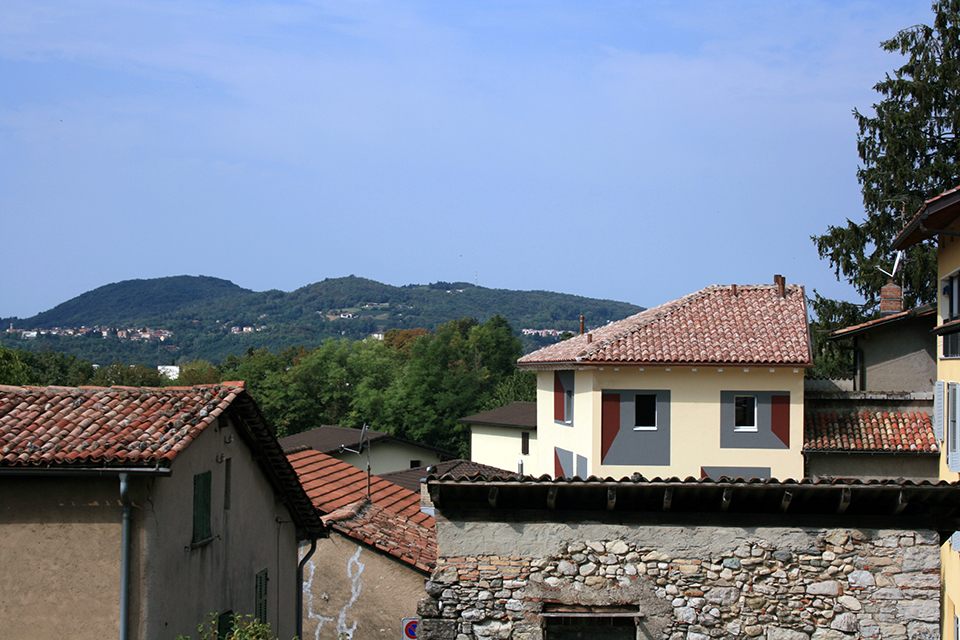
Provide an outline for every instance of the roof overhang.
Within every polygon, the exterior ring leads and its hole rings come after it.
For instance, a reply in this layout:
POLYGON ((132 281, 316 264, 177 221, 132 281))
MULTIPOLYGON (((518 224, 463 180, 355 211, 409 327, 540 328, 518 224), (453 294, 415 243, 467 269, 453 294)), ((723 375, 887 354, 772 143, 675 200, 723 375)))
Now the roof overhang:
POLYGON ((929 303, 915 308, 878 318, 853 326, 835 330, 828 335, 828 340, 838 340, 853 337, 870 330, 910 318, 921 317, 934 314, 937 309, 937 305, 933 303, 929 303))
POLYGON ((427 481, 430 496, 440 513, 448 519, 555 522, 629 522, 655 524, 689 524, 707 526, 775 526, 786 524, 801 526, 826 526, 899 527, 909 529, 933 529, 943 532, 960 530, 960 483, 914 483, 907 480, 861 481, 857 480, 803 481, 751 480, 722 478, 718 480, 640 479, 557 479, 524 477, 516 480, 485 480, 430 476, 427 481))
POLYGON ((935 237, 946 230, 960 215, 960 186, 943 193, 936 197, 926 201, 921 209, 900 233, 892 240, 891 249, 896 250, 903 250, 924 241, 935 237))

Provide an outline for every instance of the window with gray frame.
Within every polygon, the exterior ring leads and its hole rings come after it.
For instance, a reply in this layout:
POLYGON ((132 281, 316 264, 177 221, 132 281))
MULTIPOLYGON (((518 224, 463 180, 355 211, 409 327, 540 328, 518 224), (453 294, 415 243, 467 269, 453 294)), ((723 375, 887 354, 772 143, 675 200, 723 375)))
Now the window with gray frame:
POLYGON ((209 470, 194 476, 193 515, 193 528, 192 543, 196 544, 212 538, 211 517, 211 490, 212 474, 209 470))

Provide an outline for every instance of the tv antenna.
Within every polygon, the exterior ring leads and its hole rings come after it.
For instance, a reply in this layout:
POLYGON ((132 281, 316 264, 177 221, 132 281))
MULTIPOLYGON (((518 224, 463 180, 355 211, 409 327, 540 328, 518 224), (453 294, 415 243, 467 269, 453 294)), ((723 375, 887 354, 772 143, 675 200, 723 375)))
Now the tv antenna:
POLYGON ((894 278, 899 266, 903 251, 897 251, 892 272, 888 272, 878 265, 876 265, 876 269, 880 271, 892 279, 894 278))
POLYGON ((370 480, 371 471, 370 456, 370 441, 367 433, 368 425, 364 423, 359 439, 359 446, 357 450, 352 449, 343 444, 338 447, 341 453, 345 451, 361 455, 365 450, 367 455, 366 466, 366 493, 369 501, 371 495, 370 480), (366 435, 366 442, 363 441, 366 435))

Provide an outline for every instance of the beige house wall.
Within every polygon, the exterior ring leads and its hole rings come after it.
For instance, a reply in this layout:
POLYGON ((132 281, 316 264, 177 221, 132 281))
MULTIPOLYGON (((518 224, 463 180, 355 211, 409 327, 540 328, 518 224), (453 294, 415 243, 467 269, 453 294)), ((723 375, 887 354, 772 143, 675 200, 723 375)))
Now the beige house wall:
POLYGON ((119 632, 121 514, 119 480, 115 477, 48 477, 0 476, 0 616, 2 637, 11 639, 56 638, 67 635, 78 640, 100 640, 117 637, 119 632))
MULTIPOLYGON (((371 474, 376 475, 409 469, 413 467, 433 465, 442 461, 440 455, 431 451, 401 443, 389 442, 374 442, 370 448, 370 458, 371 474), (419 464, 412 464, 413 461, 419 461, 419 464)), ((366 472, 367 460, 367 451, 358 454, 346 451, 333 456, 339 459, 366 472)))
POLYGON ((538 438, 541 450, 535 475, 554 474, 552 452, 556 446, 587 457, 589 475, 618 478, 638 472, 647 477, 699 477, 701 467, 770 467, 772 477, 784 479, 803 477, 802 439, 803 433, 804 369, 788 367, 700 366, 615 367, 583 367, 575 371, 574 418, 573 427, 556 424, 553 419, 553 371, 543 371, 538 373, 538 438), (601 394, 609 389, 661 389, 670 391, 670 463, 666 465, 601 465, 601 394), (723 391, 789 392, 790 398, 790 449, 720 447, 721 395, 723 391))
MULTIPOLYGON (((303 607, 303 640, 338 640, 342 632, 353 638, 394 640, 402 637, 401 618, 417 616, 417 602, 426 596, 424 585, 426 577, 402 562, 358 544, 350 538, 334 532, 328 539, 320 540, 315 552, 304 568, 303 607)), ((309 546, 301 548, 301 554, 308 550, 309 546)), ((280 640, 287 640, 287 636, 280 636, 280 640)))
POLYGON ((537 434, 536 429, 482 425, 471 426, 471 443, 470 456, 472 461, 510 471, 517 472, 522 461, 524 474, 534 473, 539 468, 537 434), (522 454, 522 433, 529 433, 529 454, 522 454))
POLYGON ((268 572, 267 620, 279 638, 288 639, 296 635, 297 545, 294 525, 286 508, 278 502, 273 489, 232 424, 222 417, 219 427, 208 428, 175 460, 172 476, 155 480, 144 507, 145 521, 140 533, 141 547, 145 551, 139 590, 143 603, 140 638, 166 640, 182 634, 196 637, 196 625, 210 613, 232 611, 236 614, 253 614, 255 606, 255 575, 265 568, 268 572), (200 546, 192 545, 194 474, 212 471, 211 504, 212 540, 200 546), (227 460, 230 460, 230 509, 225 506, 227 460))

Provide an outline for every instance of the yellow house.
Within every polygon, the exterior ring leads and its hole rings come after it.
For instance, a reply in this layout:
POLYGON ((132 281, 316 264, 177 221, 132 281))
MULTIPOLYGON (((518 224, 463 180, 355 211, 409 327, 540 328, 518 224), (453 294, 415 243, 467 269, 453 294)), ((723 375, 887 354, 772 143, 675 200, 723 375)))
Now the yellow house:
POLYGON ((716 285, 526 355, 518 361, 519 368, 538 371, 537 412, 537 467, 525 471, 534 475, 624 477, 639 473, 648 478, 690 477, 801 478, 803 474, 802 450, 804 369, 812 365, 804 290, 776 275, 774 285, 716 285))
MULTIPOLYGON (((934 388, 934 429, 940 444, 940 479, 955 482, 960 480, 960 394, 958 384, 960 380, 960 186, 928 200, 892 243, 892 249, 902 250, 929 239, 936 238, 938 251, 938 321, 933 333, 938 335, 937 354, 937 381, 934 388)), ((960 536, 954 533, 941 547, 943 603, 942 610, 942 629, 944 639, 960 640, 960 536)))

